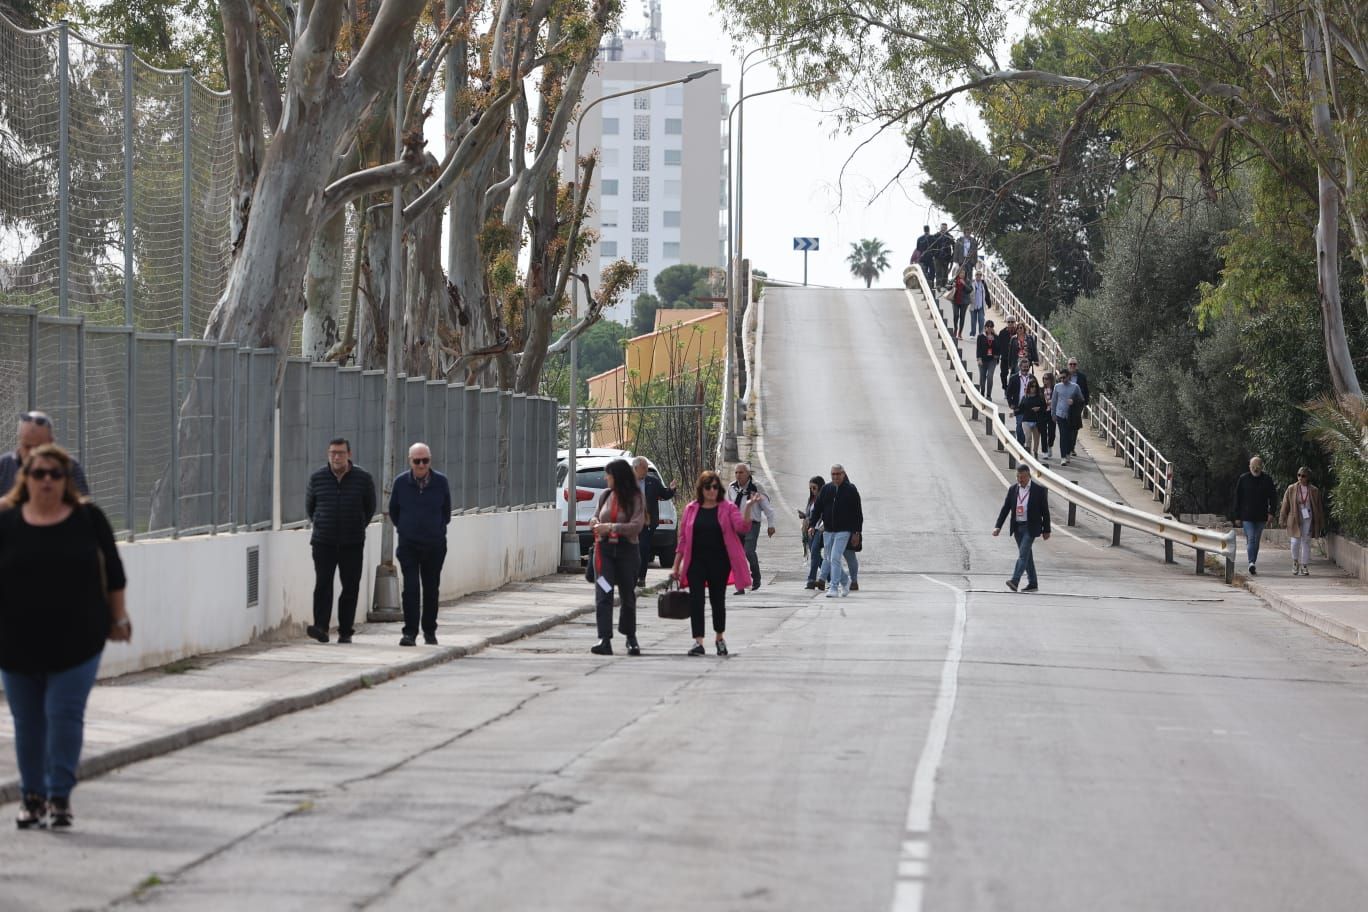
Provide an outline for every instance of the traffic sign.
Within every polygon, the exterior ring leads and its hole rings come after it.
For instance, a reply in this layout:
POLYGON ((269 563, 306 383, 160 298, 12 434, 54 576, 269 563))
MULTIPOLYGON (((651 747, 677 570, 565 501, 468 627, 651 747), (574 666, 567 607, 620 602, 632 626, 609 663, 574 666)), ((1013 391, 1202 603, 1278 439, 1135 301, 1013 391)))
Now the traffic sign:
POLYGON ((793 240, 793 249, 796 251, 819 251, 819 238, 813 237, 795 237, 793 240))

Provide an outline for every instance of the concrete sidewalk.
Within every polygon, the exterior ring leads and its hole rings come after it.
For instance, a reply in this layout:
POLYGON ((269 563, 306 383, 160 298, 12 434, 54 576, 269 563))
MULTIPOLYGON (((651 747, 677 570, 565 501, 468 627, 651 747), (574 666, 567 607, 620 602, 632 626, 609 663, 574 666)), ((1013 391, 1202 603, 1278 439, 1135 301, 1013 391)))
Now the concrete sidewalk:
MULTIPOLYGON (((351 645, 321 644, 306 638, 276 643, 260 643, 222 653, 204 655, 157 669, 100 682, 92 693, 86 716, 85 743, 80 774, 82 779, 339 698, 353 691, 544 631, 593 611, 593 589, 582 576, 565 574, 505 585, 500 590, 466 596, 440 608, 437 646, 399 647, 401 624, 360 624, 351 645)), ((11 719, 6 711, 0 719, 0 802, 16 801, 19 795, 11 719)), ((649 589, 665 580, 667 571, 652 567, 647 578, 649 589)), ((654 613, 653 600, 646 596, 638 610, 654 613)))

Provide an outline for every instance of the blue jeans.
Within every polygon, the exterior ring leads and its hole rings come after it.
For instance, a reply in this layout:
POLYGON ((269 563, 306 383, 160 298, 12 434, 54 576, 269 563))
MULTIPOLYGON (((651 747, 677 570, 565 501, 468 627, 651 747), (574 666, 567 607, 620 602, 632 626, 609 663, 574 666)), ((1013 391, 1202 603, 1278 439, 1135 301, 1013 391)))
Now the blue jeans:
POLYGON ((819 533, 810 535, 809 548, 809 564, 808 583, 816 580, 823 561, 823 535, 819 533))
POLYGON ((847 531, 837 532, 825 531, 823 535, 823 545, 824 557, 820 574, 820 578, 827 581, 830 586, 844 585, 848 580, 842 563, 842 555, 847 554, 848 545, 851 533, 847 531))
POLYGON ((1243 521, 1242 525, 1246 540, 1248 564, 1252 565, 1256 564, 1260 548, 1261 539, 1266 523, 1262 522, 1243 521))
POLYGON ((970 313, 970 333, 972 337, 976 338, 983 330, 986 317, 986 309, 973 309, 971 306, 970 313))
POLYGON ((1035 538, 1024 526, 1019 526, 1015 536, 1018 543, 1019 551, 1012 577, 1013 583, 1019 583, 1024 572, 1027 577, 1029 586, 1034 586, 1038 583, 1032 550, 1035 538))
POLYGON ((97 655, 81 664, 59 672, 43 673, 0 672, 6 697, 13 719, 17 760, 22 791, 54 798, 68 798, 75 785, 83 738, 84 712, 89 694, 94 684, 101 656, 97 655))
POLYGON ((844 551, 844 557, 849 570, 849 581, 852 583, 858 582, 858 575, 859 565, 858 552, 848 548, 844 551))

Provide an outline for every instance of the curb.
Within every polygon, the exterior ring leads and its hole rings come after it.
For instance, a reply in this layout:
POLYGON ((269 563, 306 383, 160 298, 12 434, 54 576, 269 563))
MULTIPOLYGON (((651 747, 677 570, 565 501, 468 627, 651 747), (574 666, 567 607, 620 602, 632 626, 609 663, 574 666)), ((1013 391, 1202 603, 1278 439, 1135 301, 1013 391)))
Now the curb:
POLYGON ((1368 648, 1365 642, 1365 631, 1337 621, 1299 606, 1288 598, 1245 576, 1237 575, 1234 584, 1245 589, 1274 610, 1296 621, 1331 637, 1361 649, 1368 648))

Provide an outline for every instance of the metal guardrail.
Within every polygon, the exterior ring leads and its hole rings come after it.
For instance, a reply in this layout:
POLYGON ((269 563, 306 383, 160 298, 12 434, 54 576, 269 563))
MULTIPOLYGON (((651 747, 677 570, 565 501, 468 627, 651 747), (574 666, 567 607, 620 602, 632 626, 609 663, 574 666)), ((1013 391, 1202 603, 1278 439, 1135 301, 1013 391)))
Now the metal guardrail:
MULTIPOLYGON (((1166 512, 1175 512, 1173 465, 1121 412, 1107 396, 1094 391, 1087 413, 1092 428, 1152 494, 1155 500, 1163 503, 1166 512)), ((980 263, 979 268, 984 276, 993 302, 1004 314, 1027 324, 1029 332, 1036 336, 1038 353, 1045 364, 1056 371, 1067 364, 1068 358, 1050 331, 1025 308, 1002 279, 991 269, 980 263)))
POLYGON ((1112 545, 1119 545, 1121 529, 1128 528, 1160 538, 1165 542, 1165 561, 1172 562, 1175 543, 1196 550, 1196 573, 1204 574, 1206 553, 1220 553, 1225 559, 1225 580, 1233 582, 1237 535, 1232 531, 1223 533, 1188 525, 1113 502, 1057 474, 1034 458, 1016 438, 1014 427, 1008 425, 1004 409, 982 395, 964 363, 962 354, 940 310, 920 268, 913 266, 904 271, 903 277, 910 296, 914 288, 920 292, 964 398, 964 407, 970 408, 973 419, 983 416, 987 435, 996 437, 999 451, 1007 452, 1010 465, 1026 463, 1039 483, 1069 503, 1068 525, 1074 525, 1078 505, 1113 525, 1112 545))

